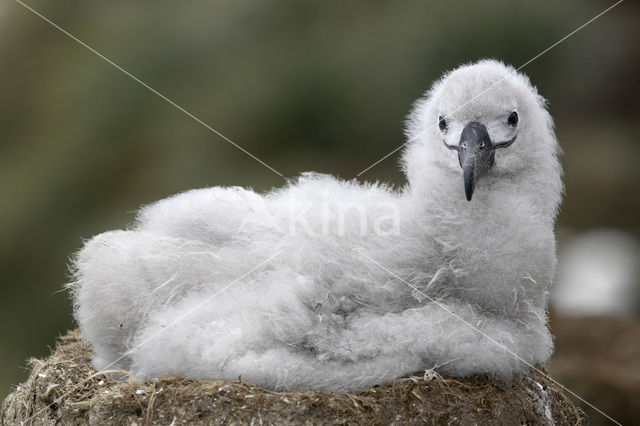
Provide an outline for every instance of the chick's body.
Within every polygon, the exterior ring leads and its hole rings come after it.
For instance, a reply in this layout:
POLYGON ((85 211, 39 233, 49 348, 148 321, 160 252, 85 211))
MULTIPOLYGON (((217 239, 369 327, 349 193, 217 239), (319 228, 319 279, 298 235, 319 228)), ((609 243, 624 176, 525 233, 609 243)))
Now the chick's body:
POLYGON ((496 61, 481 61, 447 74, 416 106, 408 124, 409 143, 402 162, 409 184, 397 191, 383 185, 341 181, 325 175, 306 174, 283 188, 263 195, 239 188, 212 188, 190 191, 158 202, 142 209, 132 230, 103 233, 89 241, 75 259, 73 290, 76 319, 94 348, 96 368, 128 368, 138 377, 182 376, 198 379, 242 379, 276 390, 307 389, 338 392, 363 388, 438 365, 439 371, 457 376, 487 373, 504 379, 526 371, 527 365, 547 361, 553 343, 546 327, 546 296, 555 271, 555 243, 553 227, 562 189, 551 122, 540 99, 525 77, 496 61), (464 122, 481 122, 496 143, 517 131, 516 143, 495 153, 495 162, 475 183, 472 202, 465 200, 459 160, 446 143, 460 136, 464 122), (522 122, 514 131, 495 124, 516 107, 522 122), (481 92, 500 78, 505 86, 465 106, 459 101, 481 92), (443 113, 448 117, 446 132, 436 126, 443 113))

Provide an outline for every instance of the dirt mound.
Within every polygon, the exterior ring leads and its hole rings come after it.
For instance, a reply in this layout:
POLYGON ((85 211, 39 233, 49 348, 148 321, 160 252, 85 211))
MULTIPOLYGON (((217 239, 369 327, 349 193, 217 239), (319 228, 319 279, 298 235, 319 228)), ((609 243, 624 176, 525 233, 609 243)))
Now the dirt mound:
POLYGON ((430 372, 398 380, 386 386, 377 386, 356 394, 325 394, 311 391, 295 392, 272 392, 241 381, 195 381, 178 378, 165 378, 154 382, 118 381, 90 367, 91 349, 76 330, 61 338, 54 353, 46 360, 32 360, 32 372, 27 381, 16 388, 2 404, 2 424, 123 424, 282 424, 286 423, 323 424, 528 424, 577 424, 581 420, 575 408, 556 386, 542 375, 535 372, 528 376, 510 383, 496 383, 482 377, 460 380, 449 378, 430 372))

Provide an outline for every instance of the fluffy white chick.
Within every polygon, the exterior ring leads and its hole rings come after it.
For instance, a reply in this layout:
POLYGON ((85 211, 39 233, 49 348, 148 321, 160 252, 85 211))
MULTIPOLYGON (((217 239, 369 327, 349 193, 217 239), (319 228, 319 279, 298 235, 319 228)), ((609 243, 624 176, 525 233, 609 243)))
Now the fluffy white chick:
POLYGON ((107 232, 90 239, 74 260, 73 299, 76 320, 95 350, 94 366, 127 369, 141 379, 177 375, 195 379, 241 379, 275 390, 311 389, 329 392, 355 391, 438 365, 441 373, 462 377, 480 373, 506 379, 526 371, 527 365, 545 362, 552 352, 552 340, 546 325, 546 304, 556 265, 554 223, 562 192, 557 142, 545 103, 525 76, 497 61, 484 60, 446 73, 416 105, 408 121, 408 144, 401 161, 409 183, 397 191, 383 185, 341 181, 325 175, 306 174, 283 188, 261 195, 245 189, 216 187, 185 192, 143 208, 131 230, 107 232))

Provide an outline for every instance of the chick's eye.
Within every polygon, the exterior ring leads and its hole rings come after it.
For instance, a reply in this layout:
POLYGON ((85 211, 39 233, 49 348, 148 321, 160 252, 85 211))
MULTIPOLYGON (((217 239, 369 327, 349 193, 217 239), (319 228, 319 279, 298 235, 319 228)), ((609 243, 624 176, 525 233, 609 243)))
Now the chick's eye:
POLYGON ((438 119, 439 121, 439 127, 441 131, 445 131, 447 128, 447 123, 445 119, 441 116, 440 115, 438 119))
POLYGON ((519 117, 518 116, 517 112, 514 111, 510 113, 508 117, 507 122, 510 126, 515 126, 518 122, 519 117))

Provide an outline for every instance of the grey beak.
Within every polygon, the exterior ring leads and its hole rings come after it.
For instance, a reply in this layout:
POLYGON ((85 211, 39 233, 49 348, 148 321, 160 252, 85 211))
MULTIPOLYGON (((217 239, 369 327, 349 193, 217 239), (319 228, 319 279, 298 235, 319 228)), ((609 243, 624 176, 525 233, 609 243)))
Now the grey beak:
POLYGON ((477 180, 489 169, 493 166, 495 159, 495 152, 496 146, 493 145, 489 135, 485 126, 478 122, 471 122, 466 125, 461 134, 460 142, 458 146, 458 152, 459 162, 463 172, 465 194, 468 201, 471 201, 477 180))

